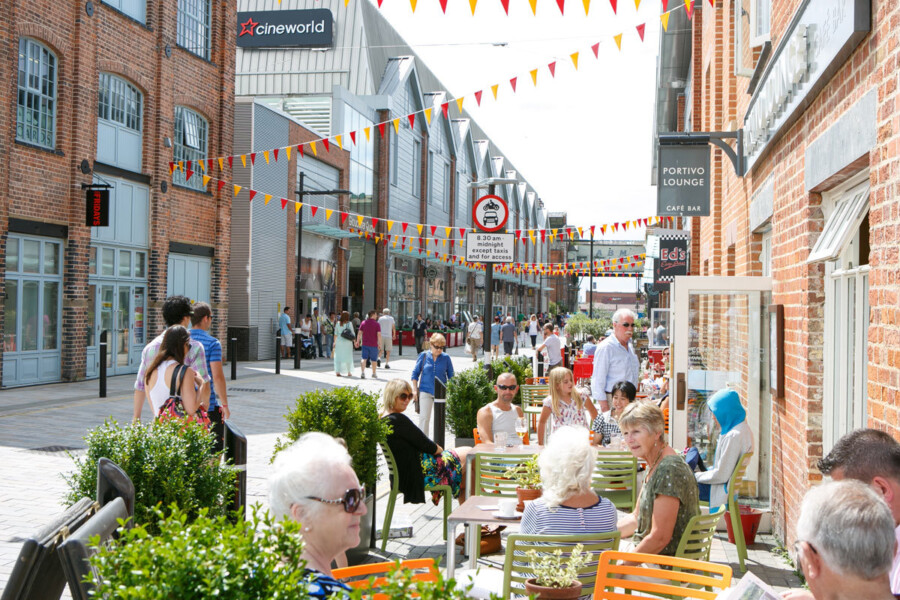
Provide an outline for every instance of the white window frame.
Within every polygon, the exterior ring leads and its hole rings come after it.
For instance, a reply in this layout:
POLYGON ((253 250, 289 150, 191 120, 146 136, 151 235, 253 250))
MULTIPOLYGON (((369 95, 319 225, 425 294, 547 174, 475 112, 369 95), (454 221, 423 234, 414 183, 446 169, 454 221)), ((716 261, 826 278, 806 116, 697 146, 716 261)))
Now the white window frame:
POLYGON ((177 43, 180 47, 204 59, 209 60, 211 44, 211 0, 178 0, 177 43))
MULTIPOLYGON (((176 163, 184 161, 196 161, 206 158, 208 151, 208 137, 209 127, 207 121, 198 113, 186 107, 176 106, 175 112, 174 159, 176 163)), ((198 165, 194 164, 191 169, 196 172, 188 182, 186 178, 186 167, 184 172, 177 169, 173 176, 173 183, 196 190, 204 190, 200 169, 198 165)))
POLYGON ((827 207, 833 207, 828 216, 826 224, 813 247, 807 260, 810 263, 835 260, 855 235, 868 210, 870 186, 867 178, 863 182, 848 188, 842 187, 842 191, 828 195, 827 202, 823 197, 823 204, 827 207))
POLYGON ((392 136, 391 157, 390 174, 391 185, 398 186, 399 160, 399 155, 400 137, 398 133, 394 133, 392 136))
POLYGON ((141 23, 146 23, 146 0, 103 0, 103 3, 108 5, 141 23))
POLYGON ((142 118, 143 102, 142 93, 133 84, 118 76, 108 73, 101 73, 99 77, 98 122, 98 140, 97 157, 98 161, 139 172, 142 164, 142 118))
POLYGON ((443 209, 444 211, 449 213, 450 206, 452 175, 453 175, 449 161, 444 161, 444 179, 442 203, 443 209))
POLYGON ((757 47, 762 46, 765 42, 770 41, 772 0, 751 0, 750 23, 750 47, 757 47), (766 17, 765 22, 765 31, 762 31, 758 19, 764 10, 766 17))
MULTIPOLYGON (((860 219, 852 221, 847 228, 850 234, 841 236, 843 243, 837 249, 835 259, 825 262, 825 325, 823 417, 823 451, 827 453, 841 436, 855 429, 867 426, 867 373, 868 361, 867 346, 870 317, 869 294, 869 264, 860 264, 860 227, 868 209, 867 201, 860 219)), ((865 172, 839 188, 823 195, 823 206, 829 213, 829 224, 835 219, 840 219, 840 204, 854 201, 862 188, 868 188, 869 173, 865 172)))
POLYGON ((19 39, 16 140, 50 149, 55 148, 55 134, 57 95, 58 91, 57 82, 58 61, 56 55, 46 46, 31 38, 23 37, 19 39))
POLYGON ((761 275, 765 277, 772 277, 772 229, 770 228, 762 234, 761 241, 760 258, 759 258, 761 266, 761 275))
POLYGON ((412 145, 411 170, 412 168, 411 183, 411 192, 414 197, 419 198, 421 197, 421 161, 422 141, 414 136, 412 145))

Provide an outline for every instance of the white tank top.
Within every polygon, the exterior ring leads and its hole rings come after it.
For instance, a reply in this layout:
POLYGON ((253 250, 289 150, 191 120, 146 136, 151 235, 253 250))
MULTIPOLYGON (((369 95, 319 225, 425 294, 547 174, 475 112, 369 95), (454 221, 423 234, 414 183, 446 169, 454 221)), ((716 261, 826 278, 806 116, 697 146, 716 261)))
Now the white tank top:
POLYGON ((157 379, 153 387, 149 390, 148 394, 154 412, 154 416, 158 415, 161 408, 169 397, 171 379, 166 377, 166 372, 171 365, 179 364, 174 360, 165 360, 157 368, 157 379))
POLYGON ((497 407, 496 403, 491 403, 490 406, 493 418, 492 427, 492 436, 495 437, 498 432, 506 432, 512 437, 516 436, 515 424, 518 417, 518 413, 514 405, 510 410, 505 411, 497 407))

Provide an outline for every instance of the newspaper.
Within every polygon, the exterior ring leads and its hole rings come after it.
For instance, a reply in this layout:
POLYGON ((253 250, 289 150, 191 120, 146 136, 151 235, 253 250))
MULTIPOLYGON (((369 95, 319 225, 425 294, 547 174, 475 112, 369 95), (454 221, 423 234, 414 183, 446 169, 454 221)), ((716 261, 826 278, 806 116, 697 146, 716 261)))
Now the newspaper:
POLYGON ((781 600, 781 595, 775 590, 750 572, 747 572, 741 579, 735 587, 730 588, 717 596, 717 600, 781 600))

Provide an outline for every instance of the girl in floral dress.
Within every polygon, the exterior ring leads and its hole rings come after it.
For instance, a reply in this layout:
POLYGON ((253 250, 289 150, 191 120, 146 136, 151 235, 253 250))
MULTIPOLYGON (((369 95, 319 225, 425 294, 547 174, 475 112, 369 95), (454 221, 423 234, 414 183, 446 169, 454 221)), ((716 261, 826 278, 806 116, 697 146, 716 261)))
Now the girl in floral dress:
POLYGON ((597 415, 597 411, 588 395, 575 387, 574 376, 571 370, 558 366, 549 373, 549 381, 550 395, 544 399, 543 406, 538 425, 538 444, 542 446, 555 429, 564 426, 583 427, 586 431, 588 425, 597 415), (589 413, 590 419, 586 421, 585 410, 589 413))

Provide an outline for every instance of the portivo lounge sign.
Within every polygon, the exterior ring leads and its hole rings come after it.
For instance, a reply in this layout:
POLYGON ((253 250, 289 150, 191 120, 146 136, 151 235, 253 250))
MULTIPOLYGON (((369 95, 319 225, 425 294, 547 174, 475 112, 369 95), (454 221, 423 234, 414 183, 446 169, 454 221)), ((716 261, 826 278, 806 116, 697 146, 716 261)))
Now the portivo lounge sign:
POLYGON ((699 145, 666 145, 660 144, 658 148, 658 163, 659 175, 657 183, 657 214, 661 216, 706 216, 710 215, 709 186, 710 148, 707 144, 699 145))
POLYGON ((334 20, 331 11, 326 9, 267 11, 238 12, 236 43, 238 47, 252 48, 297 47, 326 47, 332 45, 333 39, 334 20))

